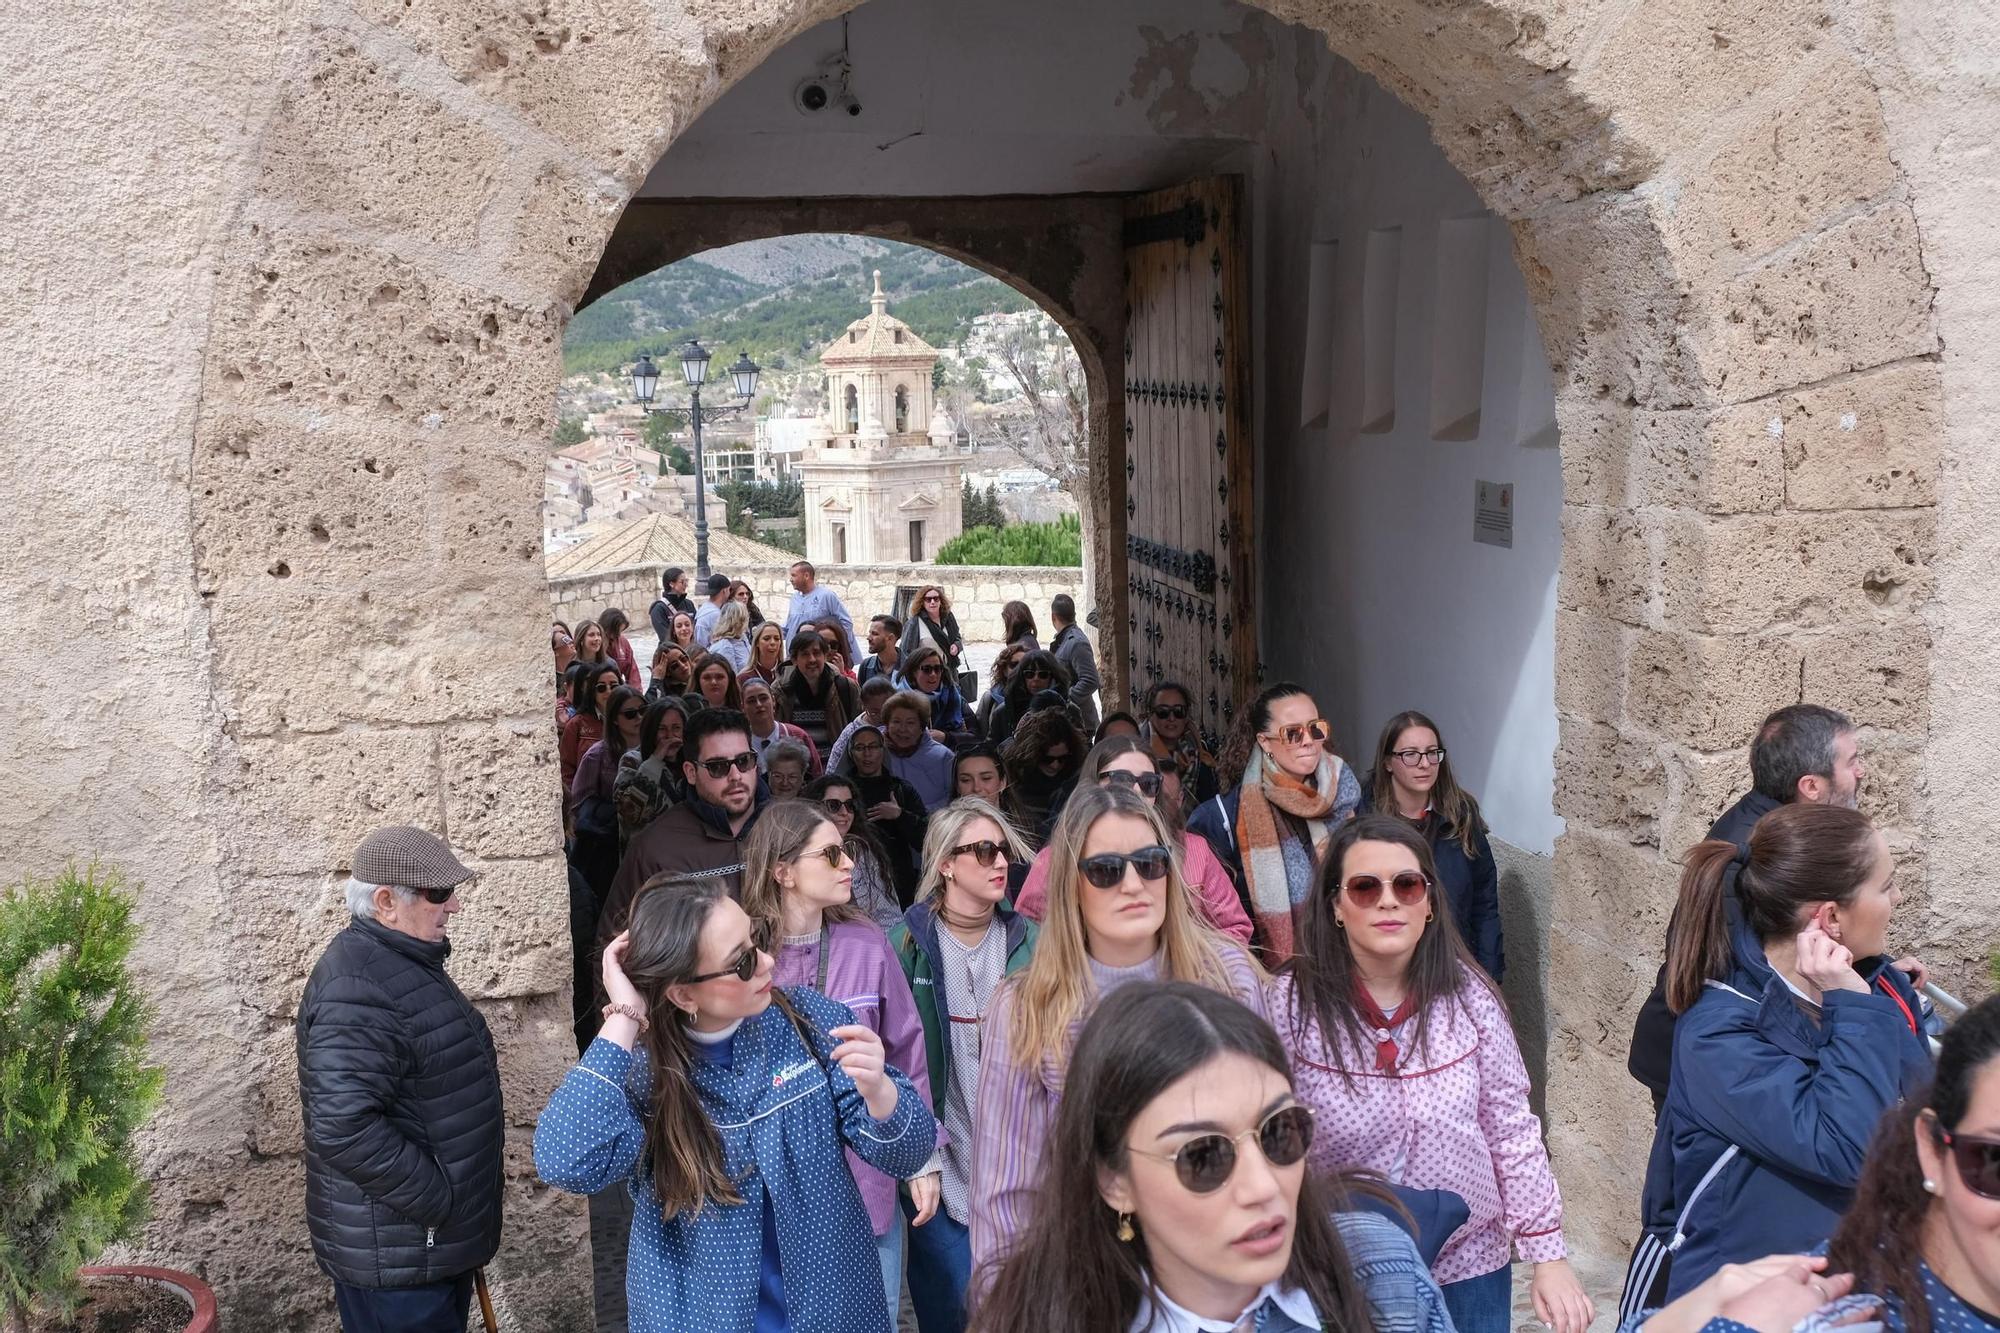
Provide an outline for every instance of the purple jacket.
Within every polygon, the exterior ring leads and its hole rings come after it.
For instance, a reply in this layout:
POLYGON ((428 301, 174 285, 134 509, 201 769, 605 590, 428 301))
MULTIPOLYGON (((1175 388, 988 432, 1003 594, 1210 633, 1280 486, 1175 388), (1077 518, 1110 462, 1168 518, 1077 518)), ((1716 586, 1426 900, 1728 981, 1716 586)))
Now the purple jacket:
MULTIPOLYGON (((858 1022, 871 1028, 884 1042, 886 1063, 907 1076, 921 1092, 927 1107, 932 1105, 922 1024, 907 979, 882 930, 869 920, 831 923, 825 986, 818 987, 817 944, 781 947, 777 955, 773 984, 780 987, 816 989, 852 1010, 858 1022)), ((902 1218, 897 1205, 898 1181, 869 1166, 849 1149, 846 1157, 877 1237, 902 1218)), ((940 1124, 937 1141, 944 1140, 940 1124)))

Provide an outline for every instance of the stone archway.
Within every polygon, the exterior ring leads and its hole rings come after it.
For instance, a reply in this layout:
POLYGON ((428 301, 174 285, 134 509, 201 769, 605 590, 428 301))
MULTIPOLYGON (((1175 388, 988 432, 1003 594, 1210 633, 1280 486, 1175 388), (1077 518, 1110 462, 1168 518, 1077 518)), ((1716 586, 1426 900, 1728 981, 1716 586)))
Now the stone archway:
MULTIPOLYGON (((482 868, 489 913, 468 913, 455 966, 499 1032, 517 1152, 499 1296, 526 1327, 582 1327, 581 1211, 532 1184, 525 1135, 566 1061, 561 867, 551 856, 555 783, 539 642, 545 607, 533 514, 562 330, 629 195, 675 134, 772 49, 844 7, 833 0, 694 0, 664 14, 636 0, 524 10, 357 0, 289 30, 210 313, 190 475, 195 568, 218 737, 200 758, 215 902, 234 950, 182 964, 202 1001, 163 1025, 172 1090, 162 1137, 198 1129, 156 1163, 162 1209, 150 1249, 192 1261, 275 1324, 317 1307, 298 1211, 297 1132, 285 1017, 332 916, 310 904, 367 826, 397 818, 442 826, 482 868)), ((1883 815, 1907 838, 1928 825, 1916 782, 1927 710, 1939 351, 1916 224, 1868 75, 1811 7, 1639 7, 1530 0, 1372 4, 1268 0, 1259 7, 1309 28, 1428 117, 1442 149, 1511 224, 1559 388, 1566 495, 1557 699, 1563 722, 1557 805, 1570 827, 1558 850, 1550 1133, 1578 1236, 1611 1250, 1625 1237, 1644 1120, 1623 1070, 1625 1032, 1666 912, 1667 854, 1691 841, 1740 776, 1740 748, 1762 712, 1803 692, 1856 713, 1890 779, 1883 815)))

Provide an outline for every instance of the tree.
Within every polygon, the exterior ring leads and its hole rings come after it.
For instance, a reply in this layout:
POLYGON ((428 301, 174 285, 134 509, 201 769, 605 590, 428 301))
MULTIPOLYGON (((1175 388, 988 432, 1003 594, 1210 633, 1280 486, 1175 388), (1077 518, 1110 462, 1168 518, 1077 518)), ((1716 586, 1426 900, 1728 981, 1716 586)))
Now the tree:
POLYGON ((663 458, 668 471, 683 475, 691 475, 693 471, 692 461, 686 449, 674 440, 675 433, 687 427, 686 413, 680 409, 660 409, 646 415, 642 436, 644 442, 663 458))
POLYGON ((583 442, 587 437, 583 419, 577 416, 566 415, 559 418, 553 434, 553 442, 559 448, 566 448, 583 442))
POLYGON ((147 1193, 130 1139, 158 1102, 165 1075, 145 1062, 149 1009, 130 978, 126 962, 138 932, 120 877, 93 865, 80 872, 72 865, 51 881, 27 880, 0 893, 0 1068, 0 1290, 8 1333, 27 1333, 27 1308, 39 1302, 72 1310, 79 1293, 75 1271, 113 1243, 135 1236, 147 1212, 147 1193))
POLYGON ((940 547, 934 562, 941 565, 968 565, 1074 567, 1082 564, 1082 537, 1079 517, 1065 514, 1056 523, 1026 523, 1013 525, 1003 531, 982 527, 969 529, 940 547))
POLYGON ((1006 378, 1019 390, 1019 398, 981 421, 977 442, 1013 449, 1027 464, 1054 478, 1058 488, 1075 496, 1087 475, 1088 418, 1087 387, 1079 358, 1066 338, 1045 339, 1038 320, 1012 323, 995 342, 995 355, 1006 378))

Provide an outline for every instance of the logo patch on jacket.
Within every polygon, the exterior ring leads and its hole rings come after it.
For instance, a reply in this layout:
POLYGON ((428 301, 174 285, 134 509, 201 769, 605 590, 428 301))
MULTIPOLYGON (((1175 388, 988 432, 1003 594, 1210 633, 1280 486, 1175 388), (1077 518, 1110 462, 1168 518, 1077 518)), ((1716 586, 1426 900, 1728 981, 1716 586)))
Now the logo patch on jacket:
POLYGON ((800 1075, 818 1069, 815 1061, 807 1060, 783 1068, 774 1073, 771 1082, 772 1088, 780 1088, 788 1081, 800 1075))

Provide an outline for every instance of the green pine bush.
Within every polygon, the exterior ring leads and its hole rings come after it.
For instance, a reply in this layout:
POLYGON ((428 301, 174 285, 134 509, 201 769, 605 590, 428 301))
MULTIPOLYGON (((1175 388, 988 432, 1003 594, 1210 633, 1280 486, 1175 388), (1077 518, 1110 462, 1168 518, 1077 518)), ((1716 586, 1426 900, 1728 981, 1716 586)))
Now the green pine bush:
POLYGON ((1056 523, 1016 523, 1003 528, 975 527, 967 529, 941 547, 934 560, 940 565, 972 565, 1072 567, 1082 565, 1081 520, 1075 515, 1064 515, 1056 523))
POLYGON ((157 1106, 164 1072, 145 1063, 149 1010, 126 965, 138 930, 121 876, 94 863, 80 871, 73 864, 51 881, 31 879, 0 891, 0 1301, 10 1330, 25 1330, 27 1309, 37 1303, 72 1311, 80 1294, 76 1271, 113 1243, 133 1237, 147 1214, 147 1191, 136 1165, 131 1136, 157 1106))

